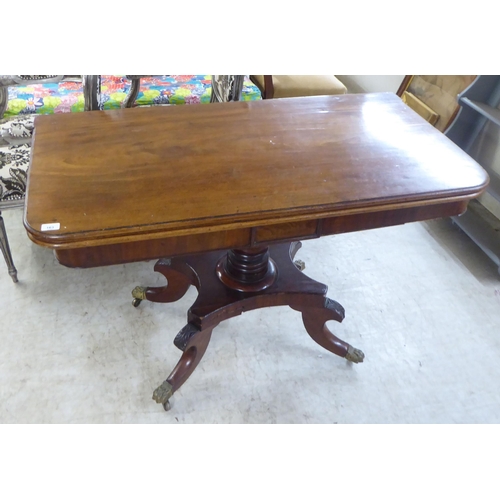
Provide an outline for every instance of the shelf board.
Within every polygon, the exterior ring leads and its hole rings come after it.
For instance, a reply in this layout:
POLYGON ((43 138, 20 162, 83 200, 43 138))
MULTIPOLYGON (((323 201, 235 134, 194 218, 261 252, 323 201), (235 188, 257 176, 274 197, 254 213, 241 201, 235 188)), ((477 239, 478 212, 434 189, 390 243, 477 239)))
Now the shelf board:
POLYGON ((500 269, 500 221, 476 200, 472 200, 469 204, 468 210, 461 216, 451 217, 454 221, 486 254, 500 269))
POLYGON ((498 201, 500 202, 500 176, 497 172, 492 169, 485 166, 481 167, 488 173, 490 180, 489 184, 486 191, 498 201))
POLYGON ((460 99, 461 103, 473 109, 494 123, 498 126, 500 126, 500 110, 498 109, 478 101, 472 100, 466 97, 460 99))

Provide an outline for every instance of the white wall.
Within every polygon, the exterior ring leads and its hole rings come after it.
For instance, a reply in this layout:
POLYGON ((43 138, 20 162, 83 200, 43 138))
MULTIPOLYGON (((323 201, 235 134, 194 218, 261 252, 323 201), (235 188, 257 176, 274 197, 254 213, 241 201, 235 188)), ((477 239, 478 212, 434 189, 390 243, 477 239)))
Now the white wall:
POLYGON ((383 92, 396 92, 398 89, 405 75, 335 75, 347 88, 349 93, 360 93, 383 92))

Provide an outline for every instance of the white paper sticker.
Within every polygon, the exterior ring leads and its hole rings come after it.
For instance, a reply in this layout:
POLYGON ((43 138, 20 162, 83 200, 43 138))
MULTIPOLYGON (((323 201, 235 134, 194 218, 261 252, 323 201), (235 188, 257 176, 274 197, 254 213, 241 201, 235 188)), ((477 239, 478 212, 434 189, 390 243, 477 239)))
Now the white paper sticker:
POLYGON ((51 223, 47 224, 42 224, 41 227, 41 231, 45 231, 58 230, 60 229, 60 223, 51 223))

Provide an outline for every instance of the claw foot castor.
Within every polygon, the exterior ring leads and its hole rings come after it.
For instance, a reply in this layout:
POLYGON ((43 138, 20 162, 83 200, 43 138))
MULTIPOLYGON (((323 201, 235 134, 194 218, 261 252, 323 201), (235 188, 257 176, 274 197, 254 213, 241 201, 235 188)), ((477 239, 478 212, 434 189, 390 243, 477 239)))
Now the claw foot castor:
POLYGON ((173 393, 173 387, 168 381, 164 381, 153 393, 153 400, 160 404, 162 404, 165 411, 168 411, 171 407, 169 400, 173 393))
POLYGON ((351 346, 349 346, 345 358, 349 361, 350 361, 354 363, 358 363, 363 362, 365 356, 363 352, 361 350, 354 348, 351 346))
POLYGON ((304 261, 298 259, 294 261, 294 265, 301 271, 304 271, 306 266, 304 261))
POLYGON ((132 295, 134 298, 132 302, 133 307, 138 307, 142 301, 146 299, 146 295, 147 287, 136 286, 132 291, 132 295))

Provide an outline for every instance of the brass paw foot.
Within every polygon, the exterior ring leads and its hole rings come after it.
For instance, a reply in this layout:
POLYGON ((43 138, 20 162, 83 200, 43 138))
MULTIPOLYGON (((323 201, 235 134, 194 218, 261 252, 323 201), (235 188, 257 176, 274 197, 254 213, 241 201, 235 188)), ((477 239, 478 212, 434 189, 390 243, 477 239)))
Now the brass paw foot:
POLYGON ((169 398, 171 397, 173 393, 172 386, 169 382, 165 381, 154 391, 152 399, 158 403, 163 405, 165 411, 168 411, 170 408, 169 398))
POLYGON ((348 361, 350 361, 354 363, 358 363, 363 362, 365 354, 360 350, 355 348, 349 345, 347 353, 345 357, 348 361))
POLYGON ((294 265, 301 271, 304 271, 306 266, 304 261, 298 259, 294 261, 294 265))
POLYGON ((132 291, 132 295, 134 298, 132 302, 133 307, 138 307, 142 301, 146 299, 146 295, 147 287, 136 286, 132 291))

